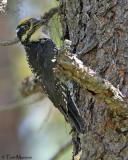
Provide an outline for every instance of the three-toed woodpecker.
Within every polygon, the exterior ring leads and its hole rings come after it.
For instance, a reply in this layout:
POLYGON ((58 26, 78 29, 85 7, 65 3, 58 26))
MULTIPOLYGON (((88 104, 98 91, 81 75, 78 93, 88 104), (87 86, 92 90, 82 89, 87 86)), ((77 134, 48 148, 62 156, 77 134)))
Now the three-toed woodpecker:
POLYGON ((57 53, 58 55, 58 50, 54 42, 44 34, 42 33, 41 26, 42 26, 41 21, 34 18, 30 18, 24 20, 20 22, 16 29, 17 35, 22 44, 26 50, 28 62, 31 68, 33 73, 37 75, 41 80, 43 88, 45 88, 46 92, 47 92, 48 96, 53 103, 61 112, 64 116, 66 120, 71 122, 73 128, 75 128, 77 132, 83 133, 84 131, 84 123, 82 118, 81 117, 79 110, 76 105, 72 97, 69 89, 67 85, 62 83, 54 74, 54 70, 57 64, 56 59, 57 53))

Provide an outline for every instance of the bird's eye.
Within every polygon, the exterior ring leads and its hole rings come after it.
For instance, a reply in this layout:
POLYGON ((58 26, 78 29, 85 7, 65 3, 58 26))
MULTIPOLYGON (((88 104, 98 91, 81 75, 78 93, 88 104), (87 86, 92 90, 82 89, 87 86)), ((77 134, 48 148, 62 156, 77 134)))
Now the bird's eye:
POLYGON ((22 26, 21 25, 21 29, 25 30, 29 30, 30 26, 27 24, 22 26))

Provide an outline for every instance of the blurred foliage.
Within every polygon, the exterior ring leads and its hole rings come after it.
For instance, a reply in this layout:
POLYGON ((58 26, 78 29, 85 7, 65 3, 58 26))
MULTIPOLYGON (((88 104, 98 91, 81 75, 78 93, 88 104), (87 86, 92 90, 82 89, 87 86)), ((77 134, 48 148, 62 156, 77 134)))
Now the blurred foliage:
POLYGON ((48 26, 50 34, 50 37, 54 40, 58 47, 61 47, 63 44, 62 36, 63 38, 62 31, 62 27, 60 21, 59 16, 57 13, 50 22, 48 26))
POLYGON ((22 78, 30 75, 32 74, 32 73, 27 62, 25 54, 22 54, 22 51, 20 54, 20 51, 18 57, 19 61, 16 61, 15 65, 16 65, 19 71, 19 72, 16 72, 15 74, 17 81, 19 79, 20 80, 24 79, 22 78), (20 71, 22 71, 22 75, 20 72, 20 71))
MULTIPOLYGON (((17 124, 15 129, 17 132, 17 139, 19 139, 21 147, 21 152, 27 156, 32 156, 34 160, 38 159, 39 160, 47 160, 55 154, 63 144, 71 139, 69 135, 70 128, 65 121, 63 117, 58 110, 54 108, 51 114, 48 119, 44 124, 44 119, 47 114, 47 110, 49 106, 49 102, 46 103, 43 101, 29 105, 26 109, 26 106, 20 106, 18 121, 13 115, 14 123, 16 120, 17 124)), ((8 29, 10 29, 10 36, 8 36, 8 39, 14 38, 16 34, 15 31, 18 21, 25 17, 32 16, 40 16, 54 6, 58 5, 58 1, 54 0, 9 0, 7 13, 7 17, 8 29)), ((4 68, 9 67, 11 71, 11 75, 13 78, 13 84, 10 83, 3 87, 7 88, 9 84, 14 90, 10 93, 15 96, 13 100, 17 100, 22 101, 23 98, 20 97, 19 89, 21 81, 27 76, 31 75, 31 72, 26 60, 25 52, 23 48, 20 44, 8 48, 9 52, 11 64, 4 63, 4 68)), ((53 18, 45 28, 46 32, 48 32, 51 38, 54 40, 58 47, 62 46, 63 43, 62 38, 62 32, 61 25, 59 20, 59 16, 56 14, 53 18)), ((63 160, 71 159, 71 149, 68 150, 58 159, 63 160)), ((12 147, 8 148, 8 142, 5 147, 5 149, 9 154, 12 150, 12 147)), ((2 132, 5 134, 3 130, 0 130, 0 135, 2 132)), ((5 120, 6 119, 2 119, 3 125, 5 120)), ((7 55, 1 54, 1 57, 7 55)), ((3 72, 2 75, 3 81, 5 81, 3 77, 3 72)), ((10 76, 8 76, 7 79, 10 79, 10 76)), ((14 149, 16 149, 17 143, 14 149)), ((2 146, 0 144, 0 149, 2 146)), ((9 134, 12 131, 8 132, 9 134)), ((12 139, 12 137, 9 138, 12 139)), ((1 137, 0 140, 1 143, 1 137)))

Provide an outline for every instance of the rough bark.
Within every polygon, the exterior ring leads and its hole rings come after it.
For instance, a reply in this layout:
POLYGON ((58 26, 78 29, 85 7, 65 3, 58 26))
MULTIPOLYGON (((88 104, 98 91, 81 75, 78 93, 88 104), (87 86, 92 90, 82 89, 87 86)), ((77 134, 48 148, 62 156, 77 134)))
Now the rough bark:
MULTIPOLYGON (((61 13, 60 12, 64 38, 72 41, 72 45, 74 53, 78 53, 80 58, 86 66, 88 66, 96 72, 100 77, 105 79, 109 81, 114 87, 119 89, 126 98, 127 100, 128 94, 128 44, 128 1, 126 0, 60 0, 61 13)), ((72 136, 73 142, 73 158, 80 153, 80 160, 128 160, 128 117, 118 115, 111 111, 108 105, 104 102, 97 103, 97 99, 96 95, 86 89, 79 86, 80 85, 75 85, 74 90, 77 105, 78 105, 82 115, 85 120, 86 128, 86 132, 82 135, 73 132, 72 136)))

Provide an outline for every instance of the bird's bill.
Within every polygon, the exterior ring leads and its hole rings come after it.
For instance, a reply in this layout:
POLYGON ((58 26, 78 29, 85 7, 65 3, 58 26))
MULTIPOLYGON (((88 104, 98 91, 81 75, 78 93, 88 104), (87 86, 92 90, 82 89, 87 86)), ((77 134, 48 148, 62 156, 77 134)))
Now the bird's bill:
POLYGON ((38 21, 35 21, 33 26, 35 30, 36 29, 37 30, 38 29, 43 25, 41 20, 36 20, 38 21))

